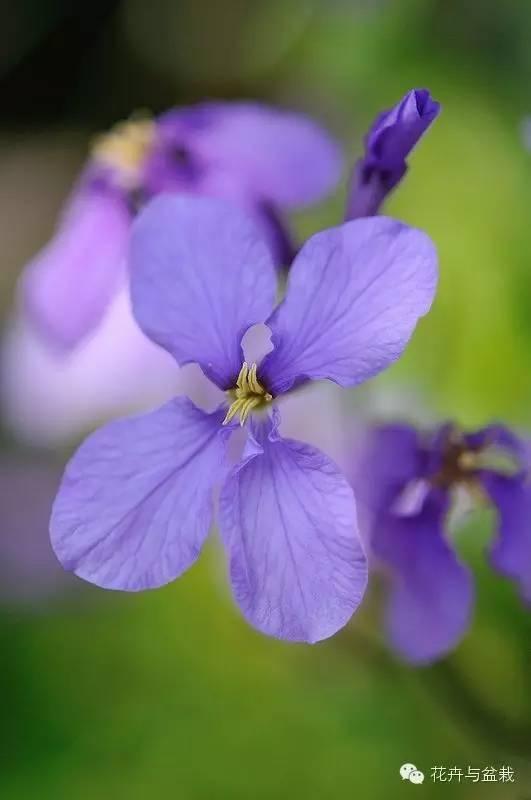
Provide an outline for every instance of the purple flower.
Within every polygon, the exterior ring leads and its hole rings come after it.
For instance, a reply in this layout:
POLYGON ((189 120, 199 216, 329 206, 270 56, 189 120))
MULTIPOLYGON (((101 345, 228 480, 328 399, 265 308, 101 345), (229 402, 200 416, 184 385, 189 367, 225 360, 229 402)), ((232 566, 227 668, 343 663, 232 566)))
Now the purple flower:
POLYGON ((324 131, 303 116, 249 103, 210 103, 186 109, 171 111, 154 120, 138 119, 123 123, 95 141, 90 159, 64 212, 55 236, 26 268, 21 287, 24 304, 31 321, 46 341, 61 351, 71 350, 98 327, 111 301, 127 280, 126 255, 131 223, 139 208, 159 192, 173 191, 227 198, 253 212, 267 236, 279 265, 289 259, 293 248, 280 215, 282 211, 317 201, 331 189, 339 177, 341 161, 337 146, 324 131))
POLYGON ((278 435, 282 395, 307 381, 328 379, 342 386, 354 386, 384 369, 401 355, 419 319, 430 308, 437 280, 436 253, 427 235, 384 217, 351 222, 313 236, 301 249, 291 269, 286 297, 272 313, 276 291, 276 275, 271 254, 252 221, 235 207, 215 199, 163 196, 151 202, 134 225, 130 255, 132 299, 135 316, 145 334, 172 354, 179 364, 197 363, 212 382, 226 393, 226 401, 212 413, 206 413, 184 397, 177 397, 150 414, 112 422, 88 438, 69 463, 51 517, 52 544, 63 567, 102 587, 134 591, 160 586, 178 577, 197 559, 212 522, 212 491, 220 483, 219 526, 228 556, 233 593, 246 618, 260 631, 285 639, 314 642, 332 635, 347 622, 362 598, 366 583, 366 559, 358 537, 352 489, 332 461, 315 447, 278 435), (240 341, 249 328, 266 320, 274 347, 259 364, 245 362, 240 341), (243 457, 229 470, 227 445, 239 419, 247 434, 243 457))
POLYGON ((407 93, 397 105, 379 115, 375 120, 365 139, 365 154, 357 163, 352 173, 347 204, 346 219, 353 219, 377 214, 387 196, 403 178, 407 170, 407 157, 425 132, 438 115, 440 110, 440 104, 432 99, 429 91, 425 89, 415 89, 407 93))
POLYGON ((423 436, 406 425, 386 425, 372 431, 361 450, 353 483, 368 520, 370 548, 378 560, 389 569, 391 587, 386 624, 392 645, 407 660, 418 664, 433 661, 455 647, 464 634, 470 622, 473 599, 472 574, 460 560, 448 536, 448 515, 464 491, 468 503, 489 503, 496 509, 498 534, 490 549, 492 568, 519 584, 524 600, 531 603, 531 539, 528 522, 531 511, 528 449, 525 443, 502 426, 491 426, 470 434, 460 432, 457 427, 447 423, 430 436, 423 436))
POLYGON ((176 394, 189 390, 184 371, 177 369, 172 357, 144 336, 132 316, 128 287, 124 286, 112 301, 96 332, 78 345, 68 357, 50 348, 22 316, 18 315, 6 326, 5 335, 0 340, 0 409, 3 423, 17 439, 33 446, 55 448, 77 441, 101 423, 118 415, 139 412, 159 405, 176 394))

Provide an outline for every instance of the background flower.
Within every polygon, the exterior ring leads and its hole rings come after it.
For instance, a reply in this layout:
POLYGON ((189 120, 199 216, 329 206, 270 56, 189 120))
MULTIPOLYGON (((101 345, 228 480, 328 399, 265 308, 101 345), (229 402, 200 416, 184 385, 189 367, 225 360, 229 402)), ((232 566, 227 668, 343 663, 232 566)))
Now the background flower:
POLYGON ((121 123, 95 141, 86 167, 63 213, 56 236, 28 266, 22 279, 21 294, 29 320, 52 347, 69 351, 96 329, 116 291, 127 281, 126 265, 129 228, 139 206, 158 193, 172 191, 224 197, 247 208, 260 219, 280 265, 294 254, 279 216, 281 210, 315 202, 328 193, 338 180, 341 160, 338 147, 324 131, 306 117, 254 104, 214 103, 170 111, 155 119, 140 118, 121 123))
POLYGON ((497 516, 497 533, 490 549, 490 560, 495 570, 519 583, 524 600, 529 601, 531 574, 531 539, 527 522, 531 493, 528 483, 529 469, 528 446, 505 428, 494 425, 470 434, 461 433, 456 426, 447 423, 428 437, 405 425, 382 426, 369 433, 359 451, 354 473, 354 485, 364 507, 369 547, 378 562, 388 569, 391 585, 387 617, 388 632, 392 644, 403 657, 413 662, 424 663, 439 658, 458 644, 470 624, 473 599, 472 574, 459 558, 450 537, 450 513, 458 491, 468 494, 468 507, 493 503, 497 516))
POLYGON ((279 265, 290 263, 295 249, 281 212, 315 202, 328 193, 340 177, 341 159, 338 144, 307 116, 250 103, 211 103, 168 111, 155 120, 133 119, 97 139, 88 162, 62 215, 57 234, 26 268, 21 280, 22 309, 16 311, 3 345, 2 378, 4 415, 16 435, 43 446, 66 441, 119 411, 142 409, 168 399, 179 379, 172 364, 143 337, 131 316, 128 301, 127 254, 130 226, 139 207, 157 193, 186 191, 192 194, 223 197, 247 209, 258 221, 279 265))

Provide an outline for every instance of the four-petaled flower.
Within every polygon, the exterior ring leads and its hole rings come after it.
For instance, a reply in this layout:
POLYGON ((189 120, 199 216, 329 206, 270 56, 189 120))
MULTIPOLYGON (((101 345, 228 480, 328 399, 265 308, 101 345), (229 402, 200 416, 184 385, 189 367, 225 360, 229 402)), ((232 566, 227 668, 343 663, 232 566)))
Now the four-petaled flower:
POLYGON ((327 379, 348 388, 377 374, 400 356, 421 316, 429 310, 438 280, 435 249, 426 234, 384 217, 353 221, 315 235, 302 247, 291 269, 286 297, 271 314, 276 291, 276 274, 271 254, 252 221, 236 208, 215 199, 168 196, 155 199, 135 221, 130 255, 132 300, 135 317, 146 335, 171 353, 180 365, 194 361, 228 397, 214 413, 207 413, 180 396, 152 413, 111 423, 88 438, 68 465, 52 512, 51 533, 54 550, 64 567, 102 587, 135 591, 160 586, 181 575, 197 558, 211 524, 213 485, 222 483, 219 505, 219 528, 228 555, 233 592, 246 618, 259 630, 280 638, 313 642, 326 638, 345 625, 361 600, 366 584, 366 559, 358 536, 352 488, 327 456, 311 446, 279 436, 278 400, 306 382, 327 379), (271 332, 273 348, 259 364, 245 362, 240 341, 250 327, 265 320, 271 332), (238 419, 246 425, 247 441, 242 459, 228 471, 227 443, 238 419))
POLYGON ((531 514, 531 487, 529 483, 529 453, 527 444, 503 426, 493 425, 472 433, 463 433, 453 424, 445 424, 431 436, 424 436, 406 425, 386 425, 373 430, 358 453, 353 483, 360 503, 366 508, 372 553, 390 570, 392 584, 387 621, 390 639, 396 650, 407 660, 418 663, 429 662, 443 655, 458 643, 469 624, 473 600, 473 587, 471 573, 460 561, 447 535, 447 519, 457 490, 465 491, 468 502, 489 502, 498 515, 498 535, 491 548, 490 560, 494 569, 518 583, 525 601, 531 601, 531 541, 528 521, 531 514))
POLYGON ((319 200, 334 187, 340 175, 341 159, 337 144, 307 117, 250 103, 215 103, 170 111, 155 119, 137 118, 116 126, 110 133, 97 137, 88 163, 66 207, 55 236, 27 267, 21 283, 22 297, 29 320, 47 343, 60 352, 71 350, 97 329, 110 303, 127 280, 126 257, 131 222, 145 202, 161 192, 172 191, 226 198, 249 210, 263 228, 278 264, 283 264, 294 254, 289 235, 279 212, 319 200))
POLYGON ((416 145, 418 141, 440 112, 440 104, 434 100, 427 89, 414 89, 407 93, 394 107, 381 113, 375 120, 365 139, 365 153, 355 166, 351 176, 347 205, 346 219, 352 219, 377 214, 387 196, 403 178, 407 170, 407 157, 416 145))

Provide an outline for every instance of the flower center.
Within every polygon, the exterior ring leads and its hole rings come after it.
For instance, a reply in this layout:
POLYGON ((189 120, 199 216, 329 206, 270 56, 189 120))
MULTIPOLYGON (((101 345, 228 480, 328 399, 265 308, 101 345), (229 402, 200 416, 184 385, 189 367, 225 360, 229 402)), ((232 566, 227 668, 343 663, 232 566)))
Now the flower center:
POLYGON ((251 411, 261 409, 272 401, 273 397, 260 383, 257 378, 257 365, 255 362, 249 367, 245 361, 242 366, 236 382, 236 387, 228 391, 228 395, 233 399, 222 425, 228 424, 236 415, 239 415, 240 425, 243 426, 251 411))
POLYGON ((516 474, 521 468, 517 458, 505 449, 487 442, 477 448, 472 448, 459 438, 451 438, 447 443, 443 454, 441 466, 439 471, 432 480, 434 484, 448 488, 460 483, 473 488, 477 485, 478 473, 482 470, 489 470, 501 475, 511 476, 516 474))
POLYGON ((149 148, 153 142, 155 131, 155 123, 150 119, 134 119, 117 124, 111 131, 96 138, 92 150, 92 156, 101 163, 119 171, 121 176, 129 187, 133 187, 138 180, 140 169, 149 148))
POLYGON ((480 468, 480 452, 469 449, 461 441, 448 441, 442 457, 442 462, 440 470, 434 477, 433 482, 441 486, 449 487, 458 483, 468 483, 473 479, 475 471, 480 468))

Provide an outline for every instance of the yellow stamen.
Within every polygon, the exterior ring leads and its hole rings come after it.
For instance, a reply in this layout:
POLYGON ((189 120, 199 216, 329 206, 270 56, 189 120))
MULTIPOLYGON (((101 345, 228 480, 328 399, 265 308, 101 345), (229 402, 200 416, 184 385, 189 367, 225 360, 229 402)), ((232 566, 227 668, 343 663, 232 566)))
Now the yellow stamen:
POLYGON ((237 380, 237 388, 243 390, 244 390, 246 385, 248 373, 248 366, 245 361, 242 366, 239 374, 237 380))
POLYGON ((260 395, 265 393, 257 378, 257 366, 255 362, 251 367, 248 376, 248 382, 251 389, 254 393, 260 395))
POLYGON ((458 467, 464 472, 469 472, 484 469, 488 469, 509 476, 516 474, 521 468, 517 458, 509 452, 501 448, 493 446, 489 446, 481 450, 462 452, 458 458, 458 467))
POLYGON ((471 471, 475 469, 479 468, 479 454, 474 451, 470 451, 465 450, 459 454, 457 460, 457 464, 459 468, 464 472, 471 471))
POLYGON ((119 123, 109 133, 98 136, 95 140, 92 149, 92 155, 96 160, 117 170, 126 184, 132 188, 138 180, 143 161, 153 141, 155 133, 155 124, 152 119, 138 118, 119 123))
POLYGON ((236 415, 239 415, 240 425, 244 425, 251 411, 258 409, 271 402, 273 398, 271 394, 264 389, 257 377, 257 366, 254 362, 249 369, 247 362, 244 362, 239 373, 236 383, 236 387, 228 392, 233 399, 222 425, 228 424, 236 415))

